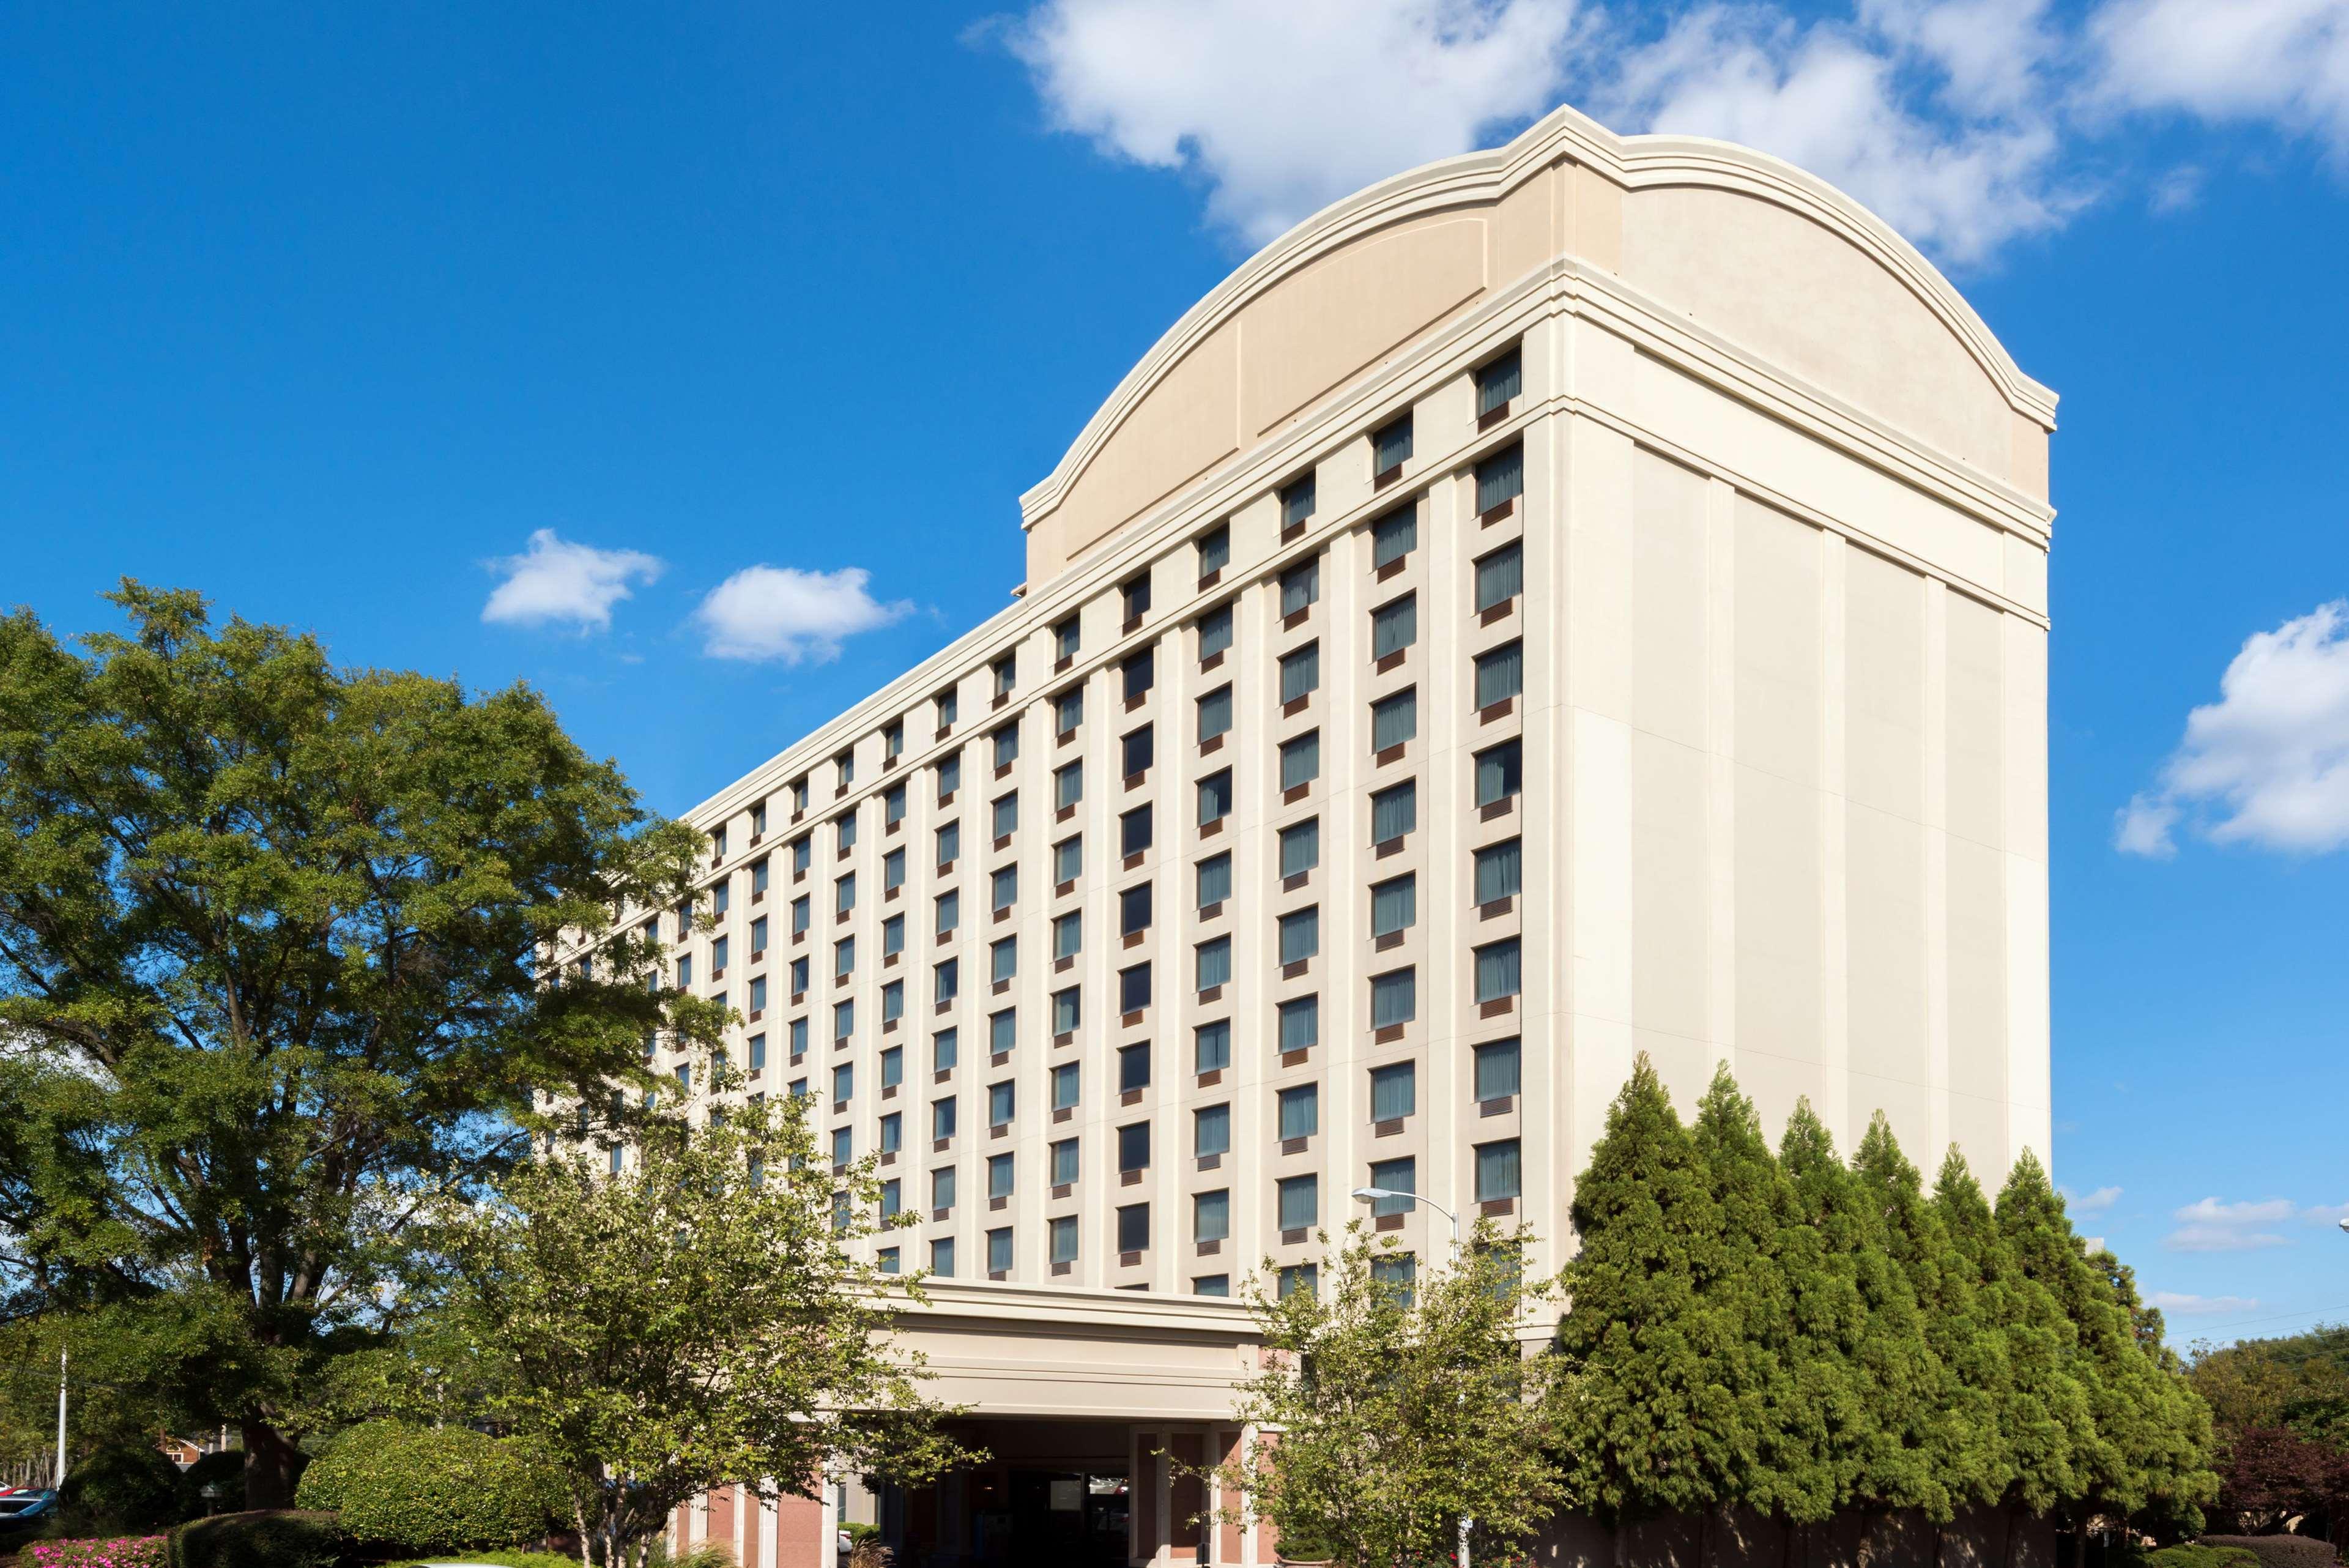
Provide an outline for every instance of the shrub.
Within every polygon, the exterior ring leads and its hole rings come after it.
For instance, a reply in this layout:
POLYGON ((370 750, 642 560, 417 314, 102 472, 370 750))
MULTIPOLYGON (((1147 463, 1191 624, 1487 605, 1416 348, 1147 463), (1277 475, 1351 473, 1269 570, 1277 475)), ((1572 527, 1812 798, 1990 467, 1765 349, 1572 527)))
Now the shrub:
POLYGON ((119 1445, 99 1449, 69 1471, 58 1497, 58 1511, 79 1534, 146 1532, 167 1526, 178 1519, 177 1496, 181 1474, 175 1466, 154 1449, 135 1445, 119 1445))
POLYGON ((169 1568, 334 1568, 341 1553, 342 1533, 336 1515, 330 1512, 263 1511, 218 1515, 181 1524, 170 1536, 169 1568))
POLYGON ((2257 1554, 2235 1546, 2216 1546, 2188 1542, 2149 1552, 2132 1554, 2115 1553, 2115 1568, 2263 1568, 2257 1554))
POLYGON ((564 1501, 559 1476, 528 1445, 462 1428, 425 1428, 390 1422, 371 1422, 347 1431, 305 1470, 295 1495, 301 1508, 338 1511, 345 1532, 354 1541, 406 1552, 439 1552, 533 1543, 546 1534, 551 1516, 564 1501))
POLYGON ((167 1568, 167 1537, 160 1535, 106 1539, 60 1540, 36 1542, 23 1550, 18 1559, 21 1568, 167 1568))
MULTIPOLYGON (((490 1551, 486 1552, 470 1551, 464 1554, 467 1563, 482 1565, 486 1568, 579 1568, 577 1556, 538 1552, 490 1551)), ((444 1557, 416 1559, 383 1565, 383 1568, 437 1568, 447 1561, 444 1557)))
POLYGON ((243 1453, 232 1450, 205 1454, 178 1478, 177 1518, 184 1520, 201 1517, 208 1513, 242 1511, 243 1497, 243 1453), (214 1488, 214 1495, 209 1498, 204 1495, 206 1487, 214 1488))
POLYGON ((2242 1549, 2254 1554, 2264 1568, 2332 1568, 2339 1561, 2334 1546, 2328 1542, 2293 1534, 2242 1536, 2206 1535, 2199 1538, 2199 1544, 2207 1547, 2242 1549))

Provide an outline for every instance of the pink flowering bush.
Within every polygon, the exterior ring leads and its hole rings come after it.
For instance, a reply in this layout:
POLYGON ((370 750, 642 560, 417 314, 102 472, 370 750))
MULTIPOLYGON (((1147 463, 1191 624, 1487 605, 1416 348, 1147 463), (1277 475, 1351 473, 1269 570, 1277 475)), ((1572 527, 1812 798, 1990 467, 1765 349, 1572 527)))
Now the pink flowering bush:
POLYGON ((160 1535, 95 1540, 63 1540, 34 1542, 21 1550, 20 1561, 30 1568, 168 1568, 167 1537, 160 1535))

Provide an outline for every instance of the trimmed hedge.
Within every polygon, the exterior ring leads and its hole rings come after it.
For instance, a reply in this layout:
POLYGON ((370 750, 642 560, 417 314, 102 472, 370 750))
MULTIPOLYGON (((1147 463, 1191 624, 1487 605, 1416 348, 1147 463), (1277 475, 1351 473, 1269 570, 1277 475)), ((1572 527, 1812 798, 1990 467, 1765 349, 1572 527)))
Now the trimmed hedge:
POLYGON ((179 1521, 178 1494, 181 1471, 157 1450, 141 1446, 121 1445, 99 1449, 69 1469, 57 1499, 57 1512, 78 1536, 140 1534, 163 1528, 179 1521))
POLYGON ((2116 1554, 2114 1562, 2141 1568, 2263 1568, 2258 1555, 2239 1547, 2188 1542, 2131 1555, 2116 1554))
POLYGON ((214 1516, 180 1525, 169 1537, 169 1568, 336 1568, 342 1552, 342 1532, 333 1512, 260 1511, 214 1516))
POLYGON ((2332 1568, 2339 1560, 2335 1548, 2331 1542, 2289 1534, 2267 1535, 2205 1535, 2198 1538, 2198 1543, 2207 1547, 2236 1548, 2252 1552, 2265 1568, 2332 1568))
POLYGON ((347 1431, 305 1471, 295 1499, 301 1508, 336 1511, 346 1535, 358 1542, 396 1552, 450 1553, 473 1548, 531 1545, 543 1539, 564 1497, 559 1475, 527 1445, 460 1428, 429 1428, 391 1422, 370 1422, 347 1431))

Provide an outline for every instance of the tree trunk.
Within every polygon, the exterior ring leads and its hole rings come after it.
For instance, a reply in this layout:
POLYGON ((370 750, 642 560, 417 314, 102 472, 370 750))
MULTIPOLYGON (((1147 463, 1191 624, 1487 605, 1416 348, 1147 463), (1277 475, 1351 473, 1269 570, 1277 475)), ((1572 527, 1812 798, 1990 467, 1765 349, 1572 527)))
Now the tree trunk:
POLYGON ((302 1460, 298 1449, 267 1421, 252 1415, 239 1419, 244 1451, 244 1506, 248 1509, 281 1509, 293 1507, 295 1489, 302 1460))

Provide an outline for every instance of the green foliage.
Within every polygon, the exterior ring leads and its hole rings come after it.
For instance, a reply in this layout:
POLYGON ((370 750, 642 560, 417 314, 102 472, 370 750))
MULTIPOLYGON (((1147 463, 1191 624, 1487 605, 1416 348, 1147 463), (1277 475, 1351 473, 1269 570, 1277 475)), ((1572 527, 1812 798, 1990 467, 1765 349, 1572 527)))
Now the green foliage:
POLYGON ((597 973, 543 985, 538 956, 560 932, 606 935, 625 909, 663 906, 687 885, 701 840, 688 826, 652 821, 616 770, 580 753, 539 696, 519 686, 484 695, 417 674, 336 669, 309 635, 236 620, 215 628, 201 597, 126 583, 115 597, 131 629, 65 646, 28 611, 0 617, 0 1198, 10 1217, 7 1258, 37 1307, 91 1324, 93 1372, 184 1412, 188 1425, 242 1428, 257 1501, 291 1494, 300 1433, 320 1423, 339 1359, 377 1341, 373 1314, 436 1207, 466 1199, 527 1150, 535 1085, 607 1106, 606 1084, 643 1080, 639 1043, 656 1026, 713 1041, 723 1007, 649 986, 659 952, 649 933, 607 942, 597 973))
POLYGON ((2202 1537, 2197 1544, 2209 1549, 2230 1549, 2248 1552, 2264 1568, 2333 1568, 2339 1560, 2333 1543, 2293 1534, 2257 1534, 2234 1536, 2210 1535, 2202 1537))
POLYGON ((2199 1542, 2184 1542, 2151 1551, 2116 1550, 2107 1559, 2108 1568, 2261 1568, 2261 1560, 2256 1553, 2240 1547, 2207 1545, 2199 1542))
POLYGON ((243 1459, 242 1453, 231 1450, 205 1454, 180 1476, 177 1491, 177 1516, 182 1520, 200 1517, 212 1512, 233 1511, 243 1494, 243 1459), (212 1497, 204 1495, 207 1487, 213 1489, 212 1497))
POLYGON ((334 1514, 287 1511, 253 1511, 190 1521, 178 1527, 169 1537, 170 1568, 335 1568, 342 1552, 342 1534, 334 1514))
POLYGON ((1613 1517, 1744 1507, 1794 1526, 1847 1512, 1914 1508, 1942 1522, 1968 1506, 2123 1517, 2164 1536, 2193 1530, 2215 1493, 2209 1417, 2123 1265, 2081 1243, 2036 1158, 2025 1151, 1992 1208, 1952 1148, 1930 1199, 1879 1116, 1847 1166, 1809 1106, 1798 1103, 1774 1157, 1753 1108, 1723 1069, 1685 1129, 1644 1057, 1613 1106, 1574 1200, 1581 1249, 1562 1277, 1573 1306, 1557 1334, 1573 1381, 1572 1417, 1564 1447, 1577 1502, 1613 1517))
POLYGON ((824 1466, 916 1483, 970 1457, 936 1430, 938 1408, 921 1395, 921 1367, 890 1343, 890 1314, 920 1292, 917 1278, 885 1275, 850 1249, 878 1229, 879 1186, 870 1160, 838 1174, 816 1145, 802 1101, 745 1103, 699 1125, 649 1125, 625 1176, 612 1177, 587 1158, 552 1152, 512 1171, 500 1198, 450 1238, 447 1288, 435 1318, 444 1335, 470 1343, 492 1416, 543 1449, 564 1477, 564 1524, 602 1543, 608 1563, 636 1564, 675 1506, 710 1488, 760 1476, 811 1497, 824 1466), (844 1194, 844 1221, 833 1220, 834 1192, 844 1194))
POLYGON ((180 1470, 152 1446, 133 1443, 103 1448, 72 1464, 59 1493, 58 1511, 77 1533, 89 1535, 138 1533, 177 1522, 180 1470))
POLYGON ((297 1504, 305 1509, 338 1511, 345 1534, 357 1541, 396 1550, 428 1552, 520 1545, 544 1538, 554 1516, 568 1510, 560 1475, 530 1445, 460 1428, 431 1428, 378 1420, 347 1430, 305 1470, 297 1490, 297 1504))
POLYGON ((1564 1386, 1555 1355, 1525 1356, 1516 1330, 1555 1291, 1550 1282, 1525 1281, 1518 1257, 1526 1235, 1506 1237, 1481 1220, 1460 1261, 1442 1270, 1415 1269, 1406 1284, 1393 1276, 1408 1257, 1391 1237, 1373 1240, 1359 1222, 1348 1228, 1342 1251, 1324 1261, 1319 1290, 1294 1289, 1284 1300, 1270 1290, 1271 1262, 1250 1282, 1249 1296, 1268 1360, 1242 1390, 1238 1418, 1280 1431, 1278 1442, 1254 1445, 1233 1462, 1201 1472, 1216 1482, 1209 1494, 1245 1490, 1256 1512, 1271 1520, 1288 1555, 1308 1542, 1348 1564, 1410 1564, 1448 1562, 1463 1516, 1475 1521, 1477 1561, 1503 1560, 1531 1539, 1565 1497, 1556 1455, 1564 1423, 1564 1386))
MULTIPOLYGON (((483 1565, 487 1568, 579 1568, 578 1558, 552 1552, 496 1550, 485 1551, 474 1550, 465 1553, 468 1563, 483 1565)), ((437 1563, 447 1562, 443 1559, 413 1559, 384 1565, 384 1568, 436 1568, 437 1563)))
POLYGON ((168 1568, 168 1542, 161 1534, 85 1539, 61 1539, 41 1542, 26 1547, 18 1556, 19 1568, 168 1568))

